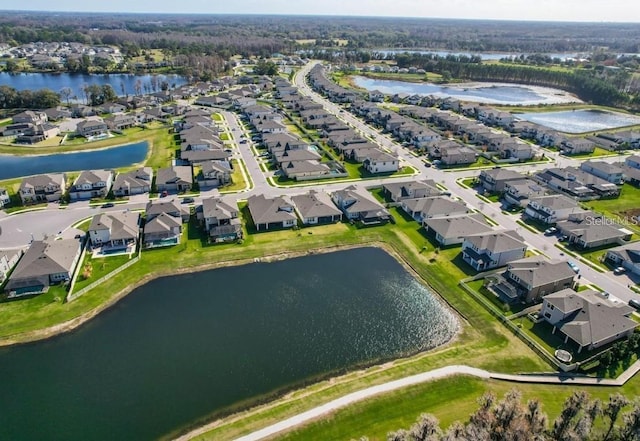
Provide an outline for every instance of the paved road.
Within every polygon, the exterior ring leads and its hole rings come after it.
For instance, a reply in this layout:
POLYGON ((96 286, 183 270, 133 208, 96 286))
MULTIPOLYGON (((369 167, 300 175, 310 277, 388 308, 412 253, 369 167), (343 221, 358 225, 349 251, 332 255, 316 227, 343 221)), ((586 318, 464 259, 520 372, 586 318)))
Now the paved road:
MULTIPOLYGON (((335 114, 367 136, 376 140, 378 144, 397 153, 402 160, 419 170, 419 175, 415 178, 429 178, 446 186, 454 197, 459 197, 464 200, 466 204, 490 217, 504 229, 515 230, 522 236, 530 247, 538 249, 552 259, 567 259, 563 252, 554 245, 558 242, 555 236, 548 237, 538 233, 533 233, 516 222, 521 216, 514 216, 503 213, 498 203, 487 203, 478 198, 475 190, 463 188, 455 182, 460 178, 474 176, 479 174, 480 170, 454 171, 444 171, 433 167, 426 169, 422 160, 414 156, 396 143, 387 135, 366 124, 348 112, 343 111, 340 106, 325 99, 313 91, 305 81, 306 75, 317 62, 312 62, 299 71, 294 80, 295 85, 307 96, 320 103, 329 111, 335 114)), ((573 259, 580 269, 580 277, 599 286, 614 297, 626 302, 637 295, 626 286, 632 282, 625 276, 615 276, 610 272, 601 274, 589 266, 573 259)), ((570 165, 579 166, 580 161, 562 156, 555 152, 551 153, 544 150, 545 155, 554 159, 558 166, 565 167, 570 165)), ((525 173, 549 167, 549 164, 533 164, 516 167, 512 169, 525 173)), ((617 156, 604 159, 610 162, 620 160, 622 156, 617 156)))
MULTIPOLYGON (((251 179, 251 184, 237 195, 237 199, 245 199, 254 194, 273 196, 301 194, 316 186, 330 192, 342 189, 353 184, 370 187, 384 183, 405 181, 409 179, 429 178, 447 187, 454 197, 462 198, 470 207, 481 211, 506 229, 513 229, 523 236, 529 246, 538 249, 551 258, 565 259, 563 252, 555 246, 557 239, 533 233, 517 224, 519 217, 504 214, 497 203, 489 204, 477 198, 474 190, 463 188, 456 183, 457 178, 479 175, 480 170, 446 172, 435 168, 426 168, 423 161, 411 154, 387 135, 370 126, 343 109, 312 91, 304 78, 316 62, 311 62, 298 72, 293 81, 301 92, 322 105, 329 111, 383 147, 398 154, 402 164, 413 166, 418 172, 413 178, 401 177, 329 184, 312 184, 302 187, 274 187, 269 183, 252 150, 250 138, 239 122, 236 113, 222 111, 226 125, 235 142, 234 157, 244 161, 251 179), (247 138, 247 143, 240 143, 241 137, 247 138)), ((103 210, 99 208, 88 208, 87 204, 76 203, 65 209, 54 208, 0 218, 0 248, 14 248, 26 246, 32 238, 41 239, 44 235, 53 236, 78 221, 103 210)), ((614 297, 626 302, 633 297, 638 297, 627 286, 631 281, 626 275, 614 276, 611 272, 599 273, 589 266, 575 260, 580 269, 581 278, 599 286, 614 297)), ((546 155, 553 158, 558 166, 579 165, 579 161, 545 151, 546 155)), ((513 166, 514 171, 530 172, 550 166, 547 164, 513 166)), ((143 202, 130 202, 107 210, 138 209, 145 207, 143 202)), ((197 204, 202 198, 218 193, 213 190, 195 199, 197 204)), ((619 161, 620 156, 602 159, 608 161, 619 161)))
MULTIPOLYGON (((534 375, 516 375, 496 373, 463 365, 453 365, 436 369, 363 389, 346 395, 304 412, 241 437, 236 441, 258 441, 309 422, 316 419, 327 415, 337 410, 380 394, 454 375, 468 375, 487 380, 491 379, 514 382, 579 386, 580 385, 622 386, 640 369, 640 361, 637 361, 622 375, 616 379, 602 379, 564 374, 534 375)), ((211 425, 205 426, 176 439, 178 441, 186 441, 215 428, 216 422, 211 425)))

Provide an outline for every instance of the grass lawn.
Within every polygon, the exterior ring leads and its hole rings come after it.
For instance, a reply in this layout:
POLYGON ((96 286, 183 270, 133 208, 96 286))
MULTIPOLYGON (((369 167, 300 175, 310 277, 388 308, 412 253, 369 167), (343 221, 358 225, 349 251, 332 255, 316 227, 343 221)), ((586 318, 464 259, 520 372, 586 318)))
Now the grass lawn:
POLYGON ((101 278, 129 261, 130 259, 128 255, 104 257, 102 258, 92 258, 90 253, 86 253, 83 261, 81 265, 78 269, 78 276, 74 288, 74 292, 79 290, 101 278), (84 278, 83 273, 88 276, 84 278))
POLYGON ((83 138, 77 138, 61 146, 57 145, 45 147, 38 147, 37 150, 30 146, 0 145, 0 154, 24 155, 64 153, 62 152, 80 151, 119 146, 147 140, 152 145, 157 141, 163 143, 168 143, 171 137, 165 136, 158 136, 163 133, 168 135, 168 128, 146 129, 135 127, 137 128, 126 129, 123 135, 119 135, 114 137, 96 141, 88 142, 83 138))
POLYGON ((596 212, 601 213, 624 225, 628 229, 633 230, 636 234, 640 234, 640 227, 634 220, 634 216, 640 216, 640 189, 626 182, 622 187, 620 196, 615 199, 609 199, 589 201, 585 203, 587 208, 596 212))
POLYGON ((217 122, 221 122, 225 120, 224 119, 223 116, 219 113, 214 113, 212 116, 213 120, 217 122))
POLYGON ((247 183, 242 172, 242 170, 245 166, 243 161, 239 161, 233 158, 231 161, 233 168, 233 172, 231 176, 232 183, 230 185, 220 188, 221 193, 232 192, 236 192, 247 188, 247 183))
POLYGON ((590 153, 571 155, 565 155, 568 157, 576 159, 585 158, 593 158, 607 156, 612 156, 617 154, 615 153, 607 150, 596 146, 594 150, 594 152, 590 153))
MULTIPOLYGON (((543 411, 548 415, 551 422, 559 415, 564 400, 573 392, 574 388, 546 385, 515 384, 490 380, 484 380, 463 376, 455 376, 385 394, 342 409, 292 432, 278 438, 287 441, 317 439, 330 441, 357 439, 365 436, 372 441, 384 441, 388 432, 403 428, 408 429, 422 413, 431 413, 439 419, 441 428, 445 429, 456 420, 467 422, 468 418, 478 407, 477 401, 485 392, 492 392, 500 398, 514 387, 523 394, 522 402, 532 399, 539 399, 543 405, 543 411)), ((591 397, 606 401, 613 390, 604 388, 589 387, 584 388, 591 397)), ((640 390, 640 380, 634 379, 620 390, 628 397, 636 396, 640 390)))

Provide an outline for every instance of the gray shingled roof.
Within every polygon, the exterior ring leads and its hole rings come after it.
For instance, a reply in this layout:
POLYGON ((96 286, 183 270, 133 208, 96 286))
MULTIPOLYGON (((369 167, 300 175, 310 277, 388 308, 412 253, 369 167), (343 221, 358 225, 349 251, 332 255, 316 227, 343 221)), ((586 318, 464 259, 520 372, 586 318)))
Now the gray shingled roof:
POLYGON ((11 290, 21 286, 30 286, 19 283, 22 280, 29 279, 32 283, 40 279, 42 285, 49 285, 48 279, 50 274, 69 273, 73 271, 72 264, 80 246, 79 241, 74 239, 59 240, 34 241, 17 264, 5 288, 7 290, 11 290))
POLYGON ((81 172, 73 185, 78 185, 87 184, 94 185, 100 182, 107 182, 112 174, 113 172, 110 170, 86 170, 81 172))
POLYGON ((213 198, 209 198, 203 199, 202 203, 203 210, 203 214, 205 218, 217 218, 218 220, 233 219, 233 213, 238 213, 237 205, 227 202, 220 198, 213 198))
POLYGON ((453 238, 462 237, 471 234, 481 233, 491 231, 492 227, 488 224, 483 215, 479 213, 474 213, 468 215, 445 217, 438 217, 428 219, 424 222, 429 229, 439 234, 444 238, 453 238))
POLYGON ((25 177, 21 182, 20 189, 23 189, 29 187, 45 187, 51 185, 63 185, 65 178, 65 174, 59 174, 51 173, 49 174, 44 174, 25 177))
POLYGON ((114 212, 104 213, 94 216, 88 231, 104 230, 108 228, 110 240, 131 239, 136 239, 139 235, 139 213, 128 211, 121 212, 114 212))
POLYGON ((151 185, 153 174, 153 169, 150 167, 144 167, 125 173, 121 173, 117 175, 113 186, 114 190, 125 188, 142 188, 151 185))
POLYGON ((499 253, 511 250, 525 248, 524 240, 518 233, 512 230, 508 230, 506 231, 497 231, 488 233, 484 233, 467 236, 465 239, 480 250, 486 250, 495 253, 499 253))
POLYGON ((181 227, 182 225, 181 219, 172 216, 166 213, 162 213, 145 224, 144 230, 144 234, 155 233, 159 233, 171 231, 174 227, 181 227))
POLYGON ((189 183, 192 183, 192 171, 191 166, 172 166, 174 167, 160 168, 157 173, 156 182, 157 185, 161 185, 169 183, 173 183, 181 181, 189 183))
POLYGON ((302 218, 316 217, 339 216, 341 215, 341 211, 333 204, 329 195, 323 192, 311 190, 308 194, 293 196, 292 199, 299 213, 302 218))
POLYGON ((293 212, 293 206, 282 197, 266 198, 263 194, 251 196, 248 200, 248 205, 251 216, 255 224, 280 223, 292 219, 297 220, 296 216, 293 212))
POLYGON ((591 290, 576 292, 571 289, 566 289, 561 291, 547 295, 545 300, 565 314, 569 314, 563 321, 556 325, 563 333, 582 346, 587 346, 598 343, 636 328, 639 324, 628 317, 635 309, 623 303, 615 303, 605 298, 601 294, 591 290))
POLYGON ((578 207, 577 201, 566 196, 558 194, 549 195, 532 198, 531 197, 530 202, 535 202, 541 205, 550 209, 555 210, 571 208, 578 207))
POLYGON ((422 213, 424 217, 442 216, 446 216, 452 213, 462 213, 471 211, 466 204, 444 197, 430 197, 428 198, 404 199, 403 204, 412 211, 422 213))
POLYGON ((566 261, 549 261, 543 256, 534 256, 510 262, 508 272, 517 276, 525 285, 529 285, 533 288, 551 283, 557 281, 568 279, 572 279, 575 275, 574 271, 570 268, 566 261))

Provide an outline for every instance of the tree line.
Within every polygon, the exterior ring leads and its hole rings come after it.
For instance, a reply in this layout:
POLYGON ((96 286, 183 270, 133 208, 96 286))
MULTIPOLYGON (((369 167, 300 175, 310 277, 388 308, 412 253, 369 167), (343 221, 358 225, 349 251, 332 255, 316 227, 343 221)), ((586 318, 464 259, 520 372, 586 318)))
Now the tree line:
POLYGON ((33 90, 17 90, 11 87, 4 85, 0 85, 0 108, 5 109, 15 109, 19 108, 30 109, 41 109, 55 107, 59 105, 61 100, 58 94, 49 89, 33 90))
MULTIPOLYGON (((565 400, 562 410, 556 419, 549 424, 549 419, 542 409, 542 405, 538 400, 532 399, 523 404, 521 393, 515 389, 508 392, 499 402, 494 394, 488 393, 482 396, 478 402, 479 406, 466 423, 455 422, 445 430, 441 429, 438 419, 431 414, 422 414, 409 429, 402 429, 389 433, 387 437, 387 441, 636 441, 640 440, 640 398, 636 397, 632 400, 619 393, 611 395, 607 401, 592 398, 585 391, 576 391, 565 400)), ((359 441, 364 441, 368 438, 364 437, 359 441)))

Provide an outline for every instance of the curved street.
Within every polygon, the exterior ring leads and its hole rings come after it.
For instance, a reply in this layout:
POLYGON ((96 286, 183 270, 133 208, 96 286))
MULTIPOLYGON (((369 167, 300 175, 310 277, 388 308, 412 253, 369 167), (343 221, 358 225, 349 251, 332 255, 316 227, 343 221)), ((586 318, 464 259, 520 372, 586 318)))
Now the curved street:
MULTIPOLYGON (((234 156, 244 162, 249 176, 244 178, 250 183, 246 189, 236 194, 239 201, 255 194, 263 194, 267 196, 292 195, 306 193, 312 188, 320 188, 329 192, 339 190, 354 184, 367 187, 379 186, 386 182, 398 182, 428 178, 446 187, 453 196, 464 200, 466 204, 490 217, 504 229, 515 230, 523 237, 530 248, 535 248, 552 259, 566 259, 564 252, 556 247, 557 238, 531 232, 517 223, 521 216, 505 214, 498 203, 487 203, 478 198, 475 191, 458 185, 457 180, 479 175, 480 170, 445 171, 435 168, 426 168, 422 159, 414 156, 387 135, 365 123, 350 113, 311 90, 305 79, 307 74, 318 61, 311 61, 294 76, 294 84, 299 90, 329 111, 383 147, 399 156, 402 165, 410 165, 418 171, 412 176, 402 176, 394 178, 343 181, 330 184, 326 183, 284 187, 273 186, 267 179, 251 147, 251 142, 239 143, 239 135, 250 138, 243 130, 236 114, 229 111, 222 111, 224 122, 235 142, 234 156)), ((8 215, 0 212, 0 248, 11 249, 25 246, 32 240, 61 233, 77 222, 104 210, 143 209, 147 200, 147 196, 107 209, 91 207, 85 202, 73 203, 64 208, 52 203, 47 209, 8 215)), ((616 298, 626 302, 637 296, 628 286, 631 282, 626 275, 614 276, 611 272, 601 273, 578 260, 574 260, 580 269, 580 278, 598 286, 616 298)), ((548 156, 553 158, 557 166, 579 165, 579 161, 554 153, 544 152, 548 156)), ((510 168, 526 173, 548 167, 551 163, 516 166, 510 168)), ((196 203, 213 194, 217 194, 217 189, 195 197, 196 203)), ((620 156, 602 159, 608 161, 620 161, 620 156)))

